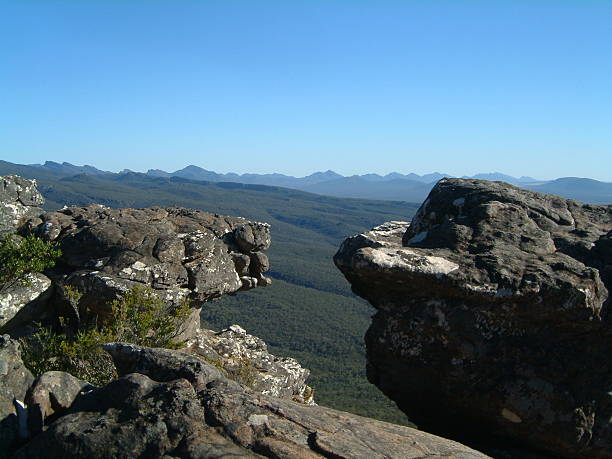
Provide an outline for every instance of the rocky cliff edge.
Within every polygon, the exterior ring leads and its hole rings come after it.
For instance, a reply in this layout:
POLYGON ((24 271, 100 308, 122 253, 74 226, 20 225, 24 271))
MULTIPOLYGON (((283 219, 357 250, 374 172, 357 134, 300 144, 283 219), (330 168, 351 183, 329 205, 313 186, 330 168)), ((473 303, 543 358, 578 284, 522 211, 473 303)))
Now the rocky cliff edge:
POLYGON ((367 333, 368 377, 422 428, 439 434, 473 443, 519 443, 557 457, 612 457, 612 341, 609 294, 612 277, 612 206, 597 206, 528 191, 504 183, 446 178, 436 185, 411 222, 392 222, 346 240, 333 260, 352 285, 353 291, 367 300, 378 310, 367 333))

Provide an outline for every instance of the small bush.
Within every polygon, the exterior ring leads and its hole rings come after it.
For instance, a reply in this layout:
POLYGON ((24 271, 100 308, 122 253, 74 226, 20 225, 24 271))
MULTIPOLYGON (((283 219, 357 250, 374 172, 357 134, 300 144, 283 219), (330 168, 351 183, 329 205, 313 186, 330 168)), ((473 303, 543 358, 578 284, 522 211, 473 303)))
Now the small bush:
POLYGON ((61 250, 51 243, 42 240, 32 235, 23 238, 16 235, 7 235, 0 242, 0 292, 4 291, 9 288, 17 284, 28 285, 27 275, 33 273, 40 272, 47 268, 54 266, 55 262, 61 255, 61 250))
POLYGON ((150 347, 159 347, 175 349, 182 347, 183 343, 176 341, 177 337, 183 332, 182 327, 191 312, 188 301, 184 301, 177 306, 168 305, 148 288, 142 287, 136 287, 123 295, 121 299, 113 302, 111 321, 107 325, 116 341, 125 342, 150 347))
POLYGON ((112 303, 112 315, 104 321, 102 326, 91 326, 79 330, 72 335, 65 333, 57 333, 50 328, 39 326, 37 332, 22 341, 22 358, 25 364, 36 377, 47 371, 55 370, 64 371, 95 385, 103 385, 116 377, 116 371, 110 356, 102 349, 101 345, 110 342, 125 342, 149 347, 180 348, 185 344, 176 339, 182 331, 182 325, 191 312, 188 303, 184 302, 177 306, 168 306, 147 287, 135 287, 112 303))
POLYGON ((102 385, 115 378, 117 374, 111 357, 102 349, 101 345, 113 340, 106 330, 89 329, 77 332, 73 338, 68 338, 66 334, 56 333, 51 328, 40 327, 37 332, 23 341, 22 346, 22 360, 36 378, 47 371, 64 371, 95 385, 102 385))

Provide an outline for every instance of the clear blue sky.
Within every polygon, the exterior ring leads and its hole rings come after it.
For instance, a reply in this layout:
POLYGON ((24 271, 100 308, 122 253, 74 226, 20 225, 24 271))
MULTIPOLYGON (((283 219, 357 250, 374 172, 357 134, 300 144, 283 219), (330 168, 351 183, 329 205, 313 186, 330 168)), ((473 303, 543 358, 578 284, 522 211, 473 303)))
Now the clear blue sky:
POLYGON ((440 171, 456 175, 495 171, 543 178, 582 176, 612 181, 612 0, 449 0, 393 1, 325 0, 111 1, 0 0, 0 159, 21 163, 33 163, 51 160, 93 165, 107 170, 160 168, 171 171, 192 164, 221 172, 280 172, 298 175, 331 168, 343 174, 440 171))

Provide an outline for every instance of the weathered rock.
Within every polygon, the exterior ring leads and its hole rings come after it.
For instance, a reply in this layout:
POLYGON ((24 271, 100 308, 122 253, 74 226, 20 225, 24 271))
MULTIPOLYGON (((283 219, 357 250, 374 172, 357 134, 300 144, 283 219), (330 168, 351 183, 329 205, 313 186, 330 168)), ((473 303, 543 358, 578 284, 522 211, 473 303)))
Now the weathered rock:
POLYGON ((27 436, 27 419, 23 402, 27 391, 34 379, 31 373, 24 365, 22 361, 18 342, 10 339, 9 335, 0 335, 0 453, 7 451, 17 442, 27 436))
POLYGON ((123 343, 109 343, 102 346, 111 355, 119 374, 141 373, 149 376, 156 381, 163 382, 172 381, 178 379, 186 379, 193 386, 196 391, 202 390, 212 381, 224 380, 224 376, 220 369, 195 356, 182 352, 156 348, 149 348, 123 343))
POLYGON ((51 424, 47 430, 32 439, 15 454, 14 458, 44 457, 107 458, 156 457, 206 458, 237 457, 312 458, 328 457, 339 458, 455 458, 472 459, 488 457, 460 444, 419 431, 317 406, 309 406, 251 391, 227 379, 213 366, 182 352, 140 348, 136 346, 114 344, 107 347, 121 371, 146 370, 149 374, 132 373, 79 397, 66 414, 51 424))
POLYGON ((275 356, 269 353, 265 342, 261 339, 248 333, 238 325, 232 325, 227 329, 217 332, 202 329, 195 338, 189 344, 189 351, 222 368, 231 378, 243 383, 255 391, 272 396, 290 398, 303 403, 314 404, 313 389, 304 383, 311 372, 304 368, 294 359, 275 356))
POLYGON ((27 275, 25 282, 17 283, 6 288, 0 293, 0 333, 7 332, 34 320, 40 319, 44 315, 46 303, 52 292, 52 284, 50 279, 46 276, 40 273, 36 273, 27 275))
POLYGON ((46 423, 50 423, 54 417, 57 417, 64 413, 72 404, 80 393, 94 389, 90 384, 62 371, 48 371, 36 379, 26 394, 25 403, 28 410, 28 429, 30 435, 34 435, 42 431, 46 423))
POLYGON ((26 219, 35 217, 43 213, 40 207, 44 203, 44 199, 37 189, 35 180, 29 180, 13 175, 0 176, 0 237, 6 234, 15 233, 26 219))
POLYGON ((37 226, 31 225, 33 233, 46 240, 57 242, 63 252, 57 266, 49 275, 60 285, 54 302, 70 312, 67 290, 60 287, 67 285, 77 288, 82 295, 76 308, 102 315, 109 313, 109 303, 133 286, 142 285, 150 287, 165 301, 175 304, 186 298, 190 299, 195 310, 188 325, 189 330, 182 338, 193 336, 199 325, 199 310, 203 302, 250 287, 268 285, 269 281, 262 273, 266 266, 261 262, 255 271, 234 262, 237 256, 265 260, 265 256, 257 255, 253 252, 267 249, 271 241, 268 224, 250 222, 242 218, 229 217, 181 208, 111 209, 97 205, 83 207, 70 207, 42 215, 42 222, 37 226), (245 287, 244 277, 251 282, 245 287))
POLYGON ((609 309, 612 207, 590 205, 524 190, 499 182, 453 179, 444 179, 437 184, 410 224, 394 223, 345 240, 334 259, 356 292, 378 309, 367 335, 368 378, 399 405, 419 426, 439 434, 469 441, 506 438, 561 457, 612 457, 611 403, 612 377, 612 337, 609 309))

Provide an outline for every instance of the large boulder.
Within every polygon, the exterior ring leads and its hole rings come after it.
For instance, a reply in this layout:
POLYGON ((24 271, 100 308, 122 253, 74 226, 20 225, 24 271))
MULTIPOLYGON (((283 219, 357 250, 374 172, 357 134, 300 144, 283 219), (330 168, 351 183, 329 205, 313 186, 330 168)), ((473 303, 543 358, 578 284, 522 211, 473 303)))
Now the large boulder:
POLYGON ((34 379, 32 375, 22 362, 19 343, 6 335, 0 335, 0 453, 7 451, 18 442, 27 436, 27 413, 25 409, 24 400, 27 392, 34 379))
POLYGON ((346 240, 333 260, 352 285, 353 291, 369 301, 378 310, 366 335, 368 377, 423 429, 469 442, 517 442, 558 457, 612 457, 612 331, 610 315, 612 207, 591 205, 520 189, 504 183, 446 178, 437 183, 411 223, 394 222, 346 240))
POLYGON ((181 208, 112 209, 98 205, 84 207, 69 207, 42 215, 42 221, 34 221, 27 225, 32 233, 46 240, 56 242, 63 251, 55 269, 47 273, 58 285, 53 303, 66 314, 88 311, 101 316, 109 314, 109 303, 134 286, 148 286, 165 301, 176 304, 185 299, 191 300, 194 309, 182 339, 194 336, 199 328, 199 312, 204 301, 258 286, 267 286, 271 281, 262 274, 268 268, 266 255, 261 252, 270 246, 269 225, 235 217, 229 217, 181 208))
POLYGON ((158 457, 205 458, 248 457, 295 458, 450 458, 474 459, 488 457, 456 442, 443 439, 423 432, 317 406, 310 406, 252 391, 227 378, 215 366, 183 352, 146 348, 118 343, 104 346, 114 359, 122 377, 105 386, 81 395, 64 414, 15 453, 14 458, 46 457, 51 458, 71 457, 92 459, 105 458, 158 457))
POLYGON ((42 213, 41 207, 44 202, 43 198, 36 188, 36 181, 26 179, 13 175, 0 176, 0 238, 4 235, 17 232, 20 226, 29 218, 36 217, 42 213))

